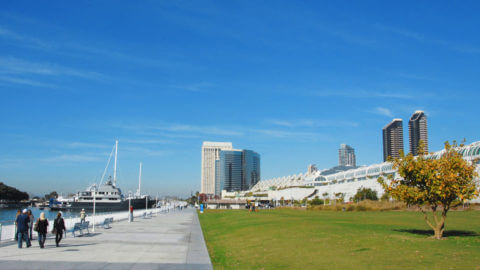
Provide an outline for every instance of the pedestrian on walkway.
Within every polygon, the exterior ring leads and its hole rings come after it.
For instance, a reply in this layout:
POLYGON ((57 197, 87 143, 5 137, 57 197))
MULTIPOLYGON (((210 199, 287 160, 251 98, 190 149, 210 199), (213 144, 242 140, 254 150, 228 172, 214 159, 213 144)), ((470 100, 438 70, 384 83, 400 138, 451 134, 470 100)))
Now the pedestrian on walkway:
POLYGON ((30 240, 28 236, 28 227, 30 222, 27 213, 27 209, 24 209, 22 213, 17 217, 16 222, 17 226, 18 244, 18 248, 22 248, 23 242, 24 239, 26 242, 27 248, 31 246, 31 244, 30 240))
POLYGON ((27 211, 27 215, 28 215, 30 221, 29 224, 29 239, 31 242, 33 238, 32 236, 32 232, 34 223, 35 219, 34 221, 34 216, 31 210, 32 209, 28 209, 27 211))
POLYGON ((20 209, 18 210, 17 211, 15 219, 15 233, 14 237, 15 241, 18 241, 18 236, 17 223, 17 219, 20 214, 21 216, 21 211, 20 209))
POLYGON ((58 212, 57 217, 54 222, 54 227, 52 233, 54 233, 56 236, 55 240, 56 242, 56 246, 58 247, 61 240, 63 236, 63 233, 65 229, 65 225, 64 220, 62 217, 62 216, 61 212, 58 212))
POLYGON ((81 212, 80 213, 80 219, 81 223, 84 223, 85 222, 86 214, 84 209, 82 208, 81 212))
POLYGON ((36 222, 35 227, 38 234, 38 240, 40 248, 44 248, 48 226, 49 225, 48 221, 45 217, 45 213, 43 211, 40 215, 40 217, 36 222))

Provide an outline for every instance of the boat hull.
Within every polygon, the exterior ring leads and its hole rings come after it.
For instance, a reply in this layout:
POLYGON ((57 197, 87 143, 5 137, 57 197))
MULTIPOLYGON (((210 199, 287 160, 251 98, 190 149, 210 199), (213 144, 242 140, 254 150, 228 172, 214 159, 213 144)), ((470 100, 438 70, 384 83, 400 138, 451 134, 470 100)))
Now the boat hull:
MULTIPOLYGON (((125 211, 129 210, 129 200, 124 200, 124 201, 113 203, 96 202, 95 208, 99 211, 121 211, 125 210, 125 211)), ((70 206, 66 209, 79 210, 77 209, 93 210, 93 203, 89 202, 72 202, 70 206)), ((146 209, 146 199, 131 199, 130 205, 135 209, 146 209)), ((148 208, 152 208, 155 204, 155 200, 149 200, 148 203, 148 208)))

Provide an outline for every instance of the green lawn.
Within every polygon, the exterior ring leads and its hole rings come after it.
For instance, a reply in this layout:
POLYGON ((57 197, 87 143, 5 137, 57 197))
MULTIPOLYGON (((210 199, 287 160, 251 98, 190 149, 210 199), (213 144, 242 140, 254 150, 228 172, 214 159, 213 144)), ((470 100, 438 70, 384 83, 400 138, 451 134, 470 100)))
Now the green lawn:
POLYGON ((443 240, 436 240, 430 237, 427 226, 419 212, 356 212, 310 211, 286 209, 264 210, 253 214, 243 210, 208 210, 203 214, 199 214, 200 221, 214 269, 414 269, 480 269, 480 211, 450 212, 446 223, 447 237, 443 240))

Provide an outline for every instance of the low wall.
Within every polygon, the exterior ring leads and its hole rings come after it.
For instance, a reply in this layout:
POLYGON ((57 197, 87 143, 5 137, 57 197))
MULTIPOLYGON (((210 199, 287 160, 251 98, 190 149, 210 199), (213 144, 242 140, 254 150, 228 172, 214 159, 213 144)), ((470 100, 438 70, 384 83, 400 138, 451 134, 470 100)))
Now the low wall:
MULTIPOLYGON (((116 212, 105 214, 104 213, 95 215, 95 225, 97 226, 102 225, 105 218, 113 218, 113 221, 116 222, 126 220, 128 220, 129 212, 127 211, 120 212, 116 212)), ((15 231, 15 225, 2 225, 0 233, 0 241, 9 241, 14 239, 15 231)), ((163 212, 167 212, 175 209, 175 206, 163 206, 159 208, 155 208, 144 210, 134 210, 134 217, 142 217, 146 213, 150 213, 154 214, 163 212)), ((73 229, 75 223, 81 222, 79 217, 77 218, 66 218, 64 219, 67 232, 73 229)), ((92 216, 87 216, 85 221, 89 221, 92 228, 94 223, 93 221, 94 217, 92 216)), ((54 220, 48 220, 49 222, 48 232, 50 233, 53 228, 54 220)), ((37 233, 33 231, 33 236, 36 237, 37 233)))

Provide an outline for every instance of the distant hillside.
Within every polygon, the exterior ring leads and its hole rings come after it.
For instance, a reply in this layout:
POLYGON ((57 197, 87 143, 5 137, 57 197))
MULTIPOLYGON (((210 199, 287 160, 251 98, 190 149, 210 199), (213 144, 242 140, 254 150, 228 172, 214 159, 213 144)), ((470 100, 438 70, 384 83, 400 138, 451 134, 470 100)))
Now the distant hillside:
POLYGON ((23 200, 27 200, 30 198, 29 197, 28 193, 20 191, 17 189, 4 184, 3 182, 0 182, 0 201, 13 201, 17 202, 23 200))

